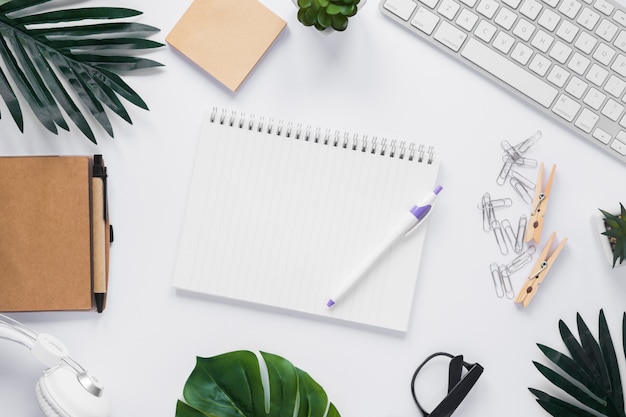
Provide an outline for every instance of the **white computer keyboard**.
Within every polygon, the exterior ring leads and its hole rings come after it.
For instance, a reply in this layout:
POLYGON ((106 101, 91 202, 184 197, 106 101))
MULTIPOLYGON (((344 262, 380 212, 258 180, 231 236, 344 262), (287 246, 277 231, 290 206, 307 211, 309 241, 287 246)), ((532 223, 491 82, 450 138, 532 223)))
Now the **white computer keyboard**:
POLYGON ((380 9, 386 16, 512 91, 517 95, 531 102, 541 111, 562 123, 606 152, 626 163, 626 8, 612 0, 381 0, 380 9))

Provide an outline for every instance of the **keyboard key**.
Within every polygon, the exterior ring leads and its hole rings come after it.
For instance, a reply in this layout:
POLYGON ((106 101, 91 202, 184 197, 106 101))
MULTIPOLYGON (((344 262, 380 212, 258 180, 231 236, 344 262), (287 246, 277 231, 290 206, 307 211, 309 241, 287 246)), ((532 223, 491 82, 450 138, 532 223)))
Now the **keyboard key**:
POLYGON ((577 52, 575 52, 572 58, 568 64, 568 68, 580 75, 583 75, 586 70, 591 62, 589 59, 577 52))
POLYGON ((599 128, 596 128, 593 133, 592 136, 596 139, 605 144, 609 143, 611 139, 611 135, 605 131, 599 128))
POLYGON ((577 113, 581 107, 581 105, 575 101, 565 95, 561 95, 552 109, 553 112, 563 118, 569 122, 573 121, 577 113))
POLYGON ((468 9, 463 9, 457 18, 456 23, 461 27, 468 31, 472 31, 475 25, 478 20, 478 16, 472 12, 468 9))
POLYGON ((584 8, 582 12, 579 16, 577 20, 582 26, 589 30, 593 30, 593 29, 599 20, 600 17, 599 14, 588 8, 584 8))
POLYGON ((615 97, 621 97, 624 92, 626 88, 626 82, 615 76, 611 75, 609 79, 605 85, 604 88, 607 92, 615 97))
POLYGON ((586 133, 590 133, 593 128, 599 119, 598 115, 585 108, 582 111, 580 115, 576 120, 575 125, 586 133))
POLYGON ((384 7, 402 19, 408 22, 408 20, 415 9, 417 5, 413 0, 385 0, 384 7))
POLYGON ((495 39, 494 38, 493 46, 504 54, 508 54, 515 42, 514 38, 504 32, 498 32, 495 39))
POLYGON ((615 150, 616 151, 621 155, 626 155, 626 141, 622 142, 622 141, 616 138, 611 144, 611 149, 615 150))
POLYGON ((456 14, 460 8, 460 5, 452 0, 442 0, 442 1, 438 9, 438 13, 451 20, 456 16, 456 14))
POLYGON ((518 21, 518 22, 513 31, 514 34, 524 41, 528 41, 534 32, 535 30, 535 26, 525 19, 521 18, 518 21))
POLYGON ((558 10, 570 19, 574 19, 581 8, 582 4, 575 0, 564 0, 558 10))
POLYGON ((624 77, 626 77, 626 56, 619 54, 611 66, 611 69, 615 71, 620 75, 624 77))
POLYGON ((620 10, 616 11, 613 17, 616 22, 626 27, 626 12, 622 11, 623 10, 620 10))
POLYGON ((496 24, 502 27, 507 30, 511 29, 517 18, 516 14, 507 8, 502 6, 497 14, 495 20, 496 24))
POLYGON ((595 110, 599 110, 607 96, 595 88, 590 88, 583 100, 585 103, 595 110))
POLYGON ((481 14, 489 19, 493 18, 498 8, 498 3, 494 0, 481 0, 476 8, 477 12, 481 14))
POLYGON ((469 39, 466 46, 461 52, 463 56, 485 70, 542 105, 545 107, 549 107, 557 96, 558 90, 523 69, 484 45, 474 39, 469 39))
POLYGON ((573 50, 570 47, 559 41, 557 41, 552 49, 549 53, 549 55, 560 63, 564 65, 573 50))
POLYGON ((608 66, 612 60, 616 53, 616 51, 604 43, 600 43, 597 48, 593 55, 593 57, 601 63, 608 66))
POLYGON ((614 38, 618 31, 618 27, 607 19, 603 19, 598 26, 596 30, 596 34, 597 34, 603 39, 609 42, 614 38))
POLYGON ((549 9, 545 9, 538 21, 538 23, 552 33, 554 31, 557 25, 560 20, 560 16, 551 10, 549 9))
POLYGON ((525 66, 528 62, 532 56, 533 50, 522 43, 517 43, 514 48, 511 54, 511 57, 522 65, 525 66))
POLYGON ((513 9, 517 9, 519 6, 521 2, 521 0, 502 0, 504 4, 505 4, 512 8, 513 9))
POLYGON ((534 0, 525 0, 520 9, 520 12, 525 16, 531 20, 535 20, 539 14, 542 8, 541 4, 534 0))
POLYGON ((613 12, 614 8, 614 6, 606 1, 607 0, 597 0, 594 5, 594 8, 604 14, 608 16, 613 12))
POLYGON ((534 47, 538 49, 542 52, 546 53, 553 42, 554 38, 542 30, 539 30, 533 39, 531 43, 534 47))
POLYGON ((586 54, 590 54, 597 43, 597 39, 593 37, 587 32, 582 32, 578 38, 575 43, 575 47, 579 49, 586 54))
POLYGON ((531 70, 540 76, 544 76, 547 72, 551 64, 551 61, 539 54, 535 54, 529 66, 531 70))
POLYGON ((439 21, 439 17, 425 8, 426 7, 420 7, 415 15, 411 21, 411 25, 421 30, 425 33, 429 35, 431 34, 439 21))
POLYGON ((556 32, 557 36, 569 43, 572 43, 576 35, 579 31, 579 28, 570 22, 565 19, 561 24, 556 32))
POLYGON ((586 79, 598 86, 601 86, 607 77, 608 75, 608 71, 597 64, 592 64, 591 68, 587 74, 586 79))
POLYGON ((587 90, 588 84, 582 80, 576 77, 572 77, 567 85, 565 90, 574 97, 578 99, 582 98, 586 90, 587 90))
POLYGON ((558 65, 554 65, 551 70, 547 78, 551 83, 560 88, 564 86, 567 81, 570 73, 558 65))
POLYGON ((613 121, 617 121, 620 117, 624 111, 624 107, 613 99, 609 99, 602 110, 602 114, 603 114, 613 121))
POLYGON ((456 52, 458 51, 467 37, 467 34, 466 34, 452 25, 445 21, 443 21, 439 27, 435 32, 433 37, 441 43, 456 52))
POLYGON ((478 25, 475 32, 474 32, 477 37, 488 43, 490 43, 497 30, 495 26, 491 24, 484 20, 481 20, 478 25))
POLYGON ((621 50, 621 51, 626 52, 626 31, 621 31, 617 37, 614 43, 615 46, 621 50))

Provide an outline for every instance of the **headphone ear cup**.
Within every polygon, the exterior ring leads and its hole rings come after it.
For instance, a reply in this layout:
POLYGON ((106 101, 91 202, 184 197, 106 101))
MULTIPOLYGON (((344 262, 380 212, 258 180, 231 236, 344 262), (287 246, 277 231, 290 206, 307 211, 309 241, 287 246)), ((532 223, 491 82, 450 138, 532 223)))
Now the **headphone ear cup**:
POLYGON ((37 384, 36 389, 37 400, 46 417, 109 417, 110 413, 110 408, 107 401, 90 393, 81 385, 75 372, 67 367, 61 366, 57 366, 44 372, 37 384))

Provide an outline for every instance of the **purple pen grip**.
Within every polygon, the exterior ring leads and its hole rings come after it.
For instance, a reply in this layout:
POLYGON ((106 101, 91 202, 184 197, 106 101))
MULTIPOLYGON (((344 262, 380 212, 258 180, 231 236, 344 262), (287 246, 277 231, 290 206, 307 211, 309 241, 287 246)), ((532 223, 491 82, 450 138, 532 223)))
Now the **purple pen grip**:
POLYGON ((419 220, 423 219, 430 210, 432 206, 430 205, 427 205, 423 206, 415 206, 409 211, 419 220))

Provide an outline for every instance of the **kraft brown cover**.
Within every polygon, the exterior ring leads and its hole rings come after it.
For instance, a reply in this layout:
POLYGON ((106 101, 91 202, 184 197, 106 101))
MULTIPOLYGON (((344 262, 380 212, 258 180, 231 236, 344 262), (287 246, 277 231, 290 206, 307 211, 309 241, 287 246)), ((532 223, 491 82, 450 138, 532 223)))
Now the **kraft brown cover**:
POLYGON ((92 308, 90 190, 90 157, 0 157, 0 311, 84 310, 92 308))

